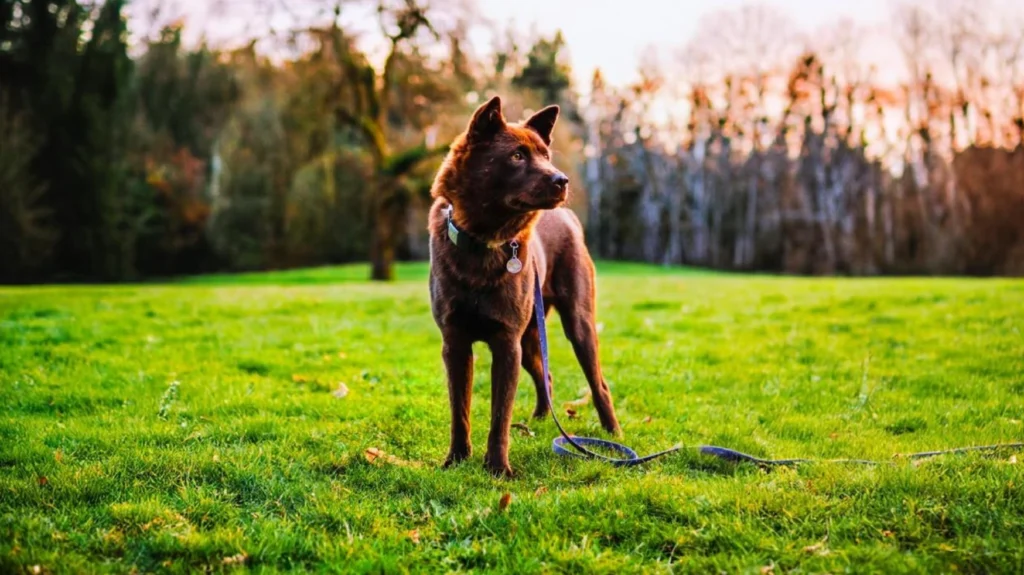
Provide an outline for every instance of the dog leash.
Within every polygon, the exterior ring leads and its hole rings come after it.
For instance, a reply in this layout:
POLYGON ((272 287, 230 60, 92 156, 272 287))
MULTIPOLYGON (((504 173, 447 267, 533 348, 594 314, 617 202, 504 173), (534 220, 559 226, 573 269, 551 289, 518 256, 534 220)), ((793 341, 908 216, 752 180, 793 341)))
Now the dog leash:
MULTIPOLYGON (((549 369, 545 311, 539 270, 534 266, 534 304, 543 368, 545 399, 560 435, 552 440, 552 450, 560 456, 577 457, 600 460, 617 467, 636 466, 685 449, 681 444, 665 450, 641 457, 631 447, 609 440, 569 435, 558 420, 553 400, 553 388, 549 369), (589 450, 585 446, 598 447, 621 454, 620 458, 606 456, 589 450), (572 451, 565 446, 570 445, 576 452, 572 451)), ((890 461, 878 461, 859 459, 842 459, 820 460, 800 458, 774 460, 761 458, 724 447, 709 445, 700 445, 695 448, 702 454, 711 456, 730 462, 748 462, 763 467, 789 466, 804 463, 824 462, 863 465, 895 464, 890 461)), ((981 451, 986 452, 1003 449, 1018 450, 1024 448, 1024 442, 992 445, 964 447, 947 450, 920 452, 901 456, 908 459, 920 459, 942 455, 981 451)))

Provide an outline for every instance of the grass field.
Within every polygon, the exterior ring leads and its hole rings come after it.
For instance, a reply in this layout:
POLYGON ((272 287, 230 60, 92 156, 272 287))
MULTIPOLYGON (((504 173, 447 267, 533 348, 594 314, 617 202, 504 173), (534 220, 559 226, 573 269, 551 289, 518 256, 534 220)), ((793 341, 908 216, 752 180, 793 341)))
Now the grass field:
MULTIPOLYGON (((643 454, 674 444, 718 444, 769 457, 866 457, 896 462, 876 468, 821 464, 765 472, 752 465, 732 465, 686 452, 637 469, 615 469, 600 463, 557 458, 551 451, 554 423, 530 420, 534 388, 524 374, 514 416, 534 433, 514 428, 510 458, 518 479, 493 480, 481 466, 489 414, 489 352, 478 346, 473 419, 474 458, 451 470, 440 469, 448 441, 448 411, 438 332, 430 316, 424 264, 402 266, 393 285, 369 284, 365 266, 202 278, 176 284, 75 287, 0 288, 0 573, 249 570, 254 571, 604 573, 649 572, 1024 572, 1024 467, 1012 453, 942 457, 914 465, 894 454, 1024 439, 1024 281, 952 279, 810 279, 723 275, 618 264, 599 265, 601 354, 627 442, 643 454)), ((556 319, 550 322, 557 405, 580 398, 586 384, 556 319)), ((562 418, 573 433, 602 437, 593 406, 585 405, 576 419, 562 418)))

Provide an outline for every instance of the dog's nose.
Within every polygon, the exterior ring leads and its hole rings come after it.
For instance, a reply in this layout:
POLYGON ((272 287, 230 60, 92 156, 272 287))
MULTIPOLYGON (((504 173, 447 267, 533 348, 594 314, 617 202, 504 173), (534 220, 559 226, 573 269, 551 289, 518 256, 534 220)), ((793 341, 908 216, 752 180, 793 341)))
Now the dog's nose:
POLYGON ((569 181, 568 177, 564 174, 560 172, 557 172, 551 176, 551 180, 553 184, 560 188, 564 188, 568 185, 569 181))

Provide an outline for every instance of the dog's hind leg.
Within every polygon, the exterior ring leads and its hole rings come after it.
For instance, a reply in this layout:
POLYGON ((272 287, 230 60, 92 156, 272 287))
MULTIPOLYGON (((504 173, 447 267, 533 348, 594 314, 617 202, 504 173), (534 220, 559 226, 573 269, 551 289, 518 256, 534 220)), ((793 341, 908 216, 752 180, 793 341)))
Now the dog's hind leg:
MULTIPOLYGON (((521 344, 522 350, 522 366, 533 379, 537 393, 535 409, 533 413, 533 418, 541 418, 547 416, 550 412, 548 404, 544 400, 543 366, 540 346, 539 333, 536 322, 535 313, 522 338, 521 344)), ((551 302, 545 301, 546 316, 551 307, 551 302)))
POLYGON ((590 387, 593 401, 603 428, 609 432, 617 435, 621 433, 614 409, 610 392, 603 377, 599 361, 597 332, 595 323, 596 311, 594 287, 592 281, 578 275, 567 282, 572 285, 572 297, 556 299, 555 307, 561 318, 566 336, 570 341, 590 387))

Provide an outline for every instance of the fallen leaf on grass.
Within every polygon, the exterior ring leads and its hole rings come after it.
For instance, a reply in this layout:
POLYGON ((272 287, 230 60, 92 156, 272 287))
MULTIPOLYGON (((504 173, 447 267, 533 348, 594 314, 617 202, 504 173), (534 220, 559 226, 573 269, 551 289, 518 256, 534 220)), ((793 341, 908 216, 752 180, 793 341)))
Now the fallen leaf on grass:
POLYGON ((535 497, 539 497, 548 491, 548 487, 542 486, 535 491, 534 495, 535 497))
POLYGON ((588 390, 583 396, 575 400, 564 402, 563 405, 565 407, 581 407, 587 405, 590 400, 591 394, 588 390))
POLYGON ((309 380, 307 376, 300 374, 294 374, 290 377, 292 377, 292 381, 296 383, 301 383, 308 382, 309 380))
POLYGON ((517 422, 512 424, 512 427, 519 430, 526 436, 530 437, 534 437, 535 433, 531 430, 529 428, 526 424, 517 422))
POLYGON ((417 529, 412 529, 407 534, 410 540, 415 544, 420 544, 420 535, 417 529))
POLYGON ((802 550, 806 553, 818 555, 823 556, 827 555, 831 552, 826 547, 826 539, 819 542, 805 547, 802 550))
POLYGON ((44 486, 48 485, 48 480, 46 476, 39 476, 38 479, 38 483, 40 486, 44 486))
POLYGON ((247 554, 243 553, 240 553, 233 556, 223 558, 222 564, 227 565, 231 565, 242 564, 246 562, 247 558, 247 554))
POLYGON ((774 566, 773 564, 771 565, 764 566, 760 569, 760 573, 763 575, 769 575, 774 574, 774 566))
POLYGON ((349 392, 349 389, 345 383, 339 381, 337 389, 332 392, 332 396, 336 398, 343 398, 347 396, 349 392))
POLYGON ((569 408, 565 410, 567 416, 571 419, 575 419, 578 415, 577 411, 573 409, 569 408))
POLYGON ((824 544, 823 541, 815 544, 803 547, 803 552, 808 553, 814 553, 823 548, 824 544))
POLYGON ((500 498, 498 507, 499 511, 503 511, 508 508, 511 502, 512 497, 510 493, 504 493, 500 498))
POLYGON ((652 419, 651 416, 647 416, 641 421, 645 424, 647 424, 651 423, 652 419))
POLYGON ((387 454, 383 451, 374 447, 369 447, 364 452, 364 456, 369 463, 376 464, 383 461, 395 465, 409 467, 419 467, 423 464, 420 462, 409 461, 387 454))
POLYGON ((894 537, 894 533, 893 532, 888 530, 883 530, 882 533, 883 537, 889 538, 893 538, 894 537))

